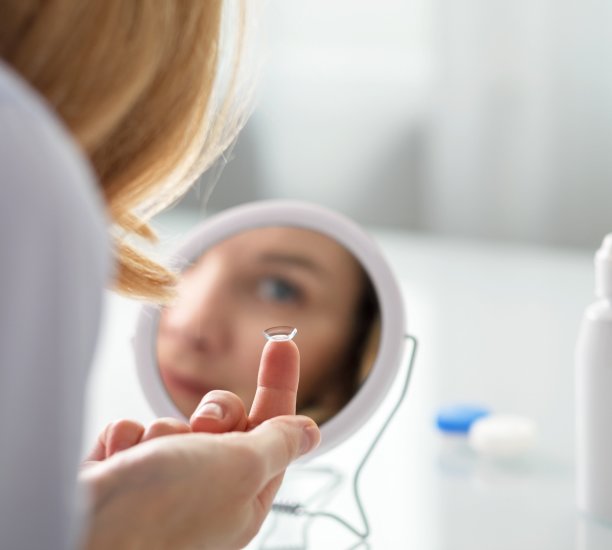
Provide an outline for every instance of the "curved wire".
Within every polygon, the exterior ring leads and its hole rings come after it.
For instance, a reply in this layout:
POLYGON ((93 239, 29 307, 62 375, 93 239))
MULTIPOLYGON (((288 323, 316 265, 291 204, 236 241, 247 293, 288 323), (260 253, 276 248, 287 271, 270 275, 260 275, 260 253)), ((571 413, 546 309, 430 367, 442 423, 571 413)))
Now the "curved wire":
POLYGON ((359 489, 359 482, 364 468, 373 451, 391 422, 405 398, 408 390, 418 347, 418 340, 412 335, 404 336, 412 342, 412 350, 405 378, 399 397, 376 435, 370 444, 355 471, 352 484, 354 497, 363 525, 362 532, 341 517, 333 513, 322 511, 311 511, 298 503, 285 503, 275 502, 272 507, 273 511, 295 515, 307 516, 311 518, 322 517, 335 520, 358 537, 362 542, 369 537, 371 531, 359 489))

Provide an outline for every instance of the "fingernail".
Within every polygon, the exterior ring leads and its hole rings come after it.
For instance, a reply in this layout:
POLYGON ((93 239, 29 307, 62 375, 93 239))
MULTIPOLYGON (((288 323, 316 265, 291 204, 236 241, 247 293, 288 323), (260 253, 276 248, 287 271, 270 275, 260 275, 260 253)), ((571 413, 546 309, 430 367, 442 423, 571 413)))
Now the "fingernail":
POLYGON ((209 402, 204 404, 197 410, 196 415, 199 417, 204 417, 211 418, 217 420, 221 420, 224 416, 224 411, 222 407, 216 403, 209 402))
POLYGON ((319 445, 320 441, 320 433, 319 428, 311 425, 309 425, 303 428, 303 432, 301 454, 304 454, 313 450, 319 445))

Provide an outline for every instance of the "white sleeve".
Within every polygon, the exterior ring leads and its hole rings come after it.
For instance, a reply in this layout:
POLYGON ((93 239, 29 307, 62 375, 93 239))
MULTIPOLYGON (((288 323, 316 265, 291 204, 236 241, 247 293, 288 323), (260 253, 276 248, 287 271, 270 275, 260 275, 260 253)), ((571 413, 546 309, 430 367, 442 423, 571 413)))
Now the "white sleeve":
POLYGON ((98 332, 104 286, 110 273, 110 256, 104 215, 91 172, 71 140, 47 110, 4 96, 0 77, 0 548, 15 550, 64 550, 75 547, 79 526, 76 496, 85 386, 98 332))

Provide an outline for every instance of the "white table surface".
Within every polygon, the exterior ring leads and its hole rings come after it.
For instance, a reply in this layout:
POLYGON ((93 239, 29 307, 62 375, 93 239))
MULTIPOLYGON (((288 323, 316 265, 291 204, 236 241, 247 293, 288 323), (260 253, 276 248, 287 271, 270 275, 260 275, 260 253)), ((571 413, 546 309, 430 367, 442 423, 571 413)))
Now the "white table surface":
MULTIPOLYGON (((574 505, 573 468, 573 349, 583 309, 592 299, 592 255, 582 252, 513 245, 476 243, 395 232, 372 231, 401 283, 407 309, 409 332, 419 338, 420 347, 408 396, 365 468, 361 488, 372 529, 369 545, 358 547, 375 549, 592 550, 612 549, 612 529, 579 516, 574 505), (485 460, 438 434, 432 422, 438 407, 454 402, 479 402, 498 412, 509 412, 529 416, 539 425, 536 449, 521 461, 506 462, 485 460)), ((153 418, 137 384, 130 344, 138 304, 109 295, 106 319, 90 384, 85 446, 89 446, 100 429, 110 420, 126 417, 148 422, 153 418)), ((317 465, 332 464, 348 477, 398 391, 398 380, 384 408, 352 440, 317 460, 317 465)), ((353 536, 327 519, 317 519, 309 531, 309 549, 348 549, 356 542, 353 536)), ((347 479, 326 507, 359 526, 347 479)), ((288 545, 296 543, 301 520, 283 519, 265 546, 279 548, 277 539, 288 545)), ((164 219, 166 233, 180 231, 184 223, 174 215, 164 219)), ((300 484, 296 493, 288 497, 304 498, 300 484)), ((295 481, 292 475, 284 488, 285 494, 295 481)), ((166 248, 177 241, 173 238, 166 240, 166 248)), ((258 549, 262 537, 250 546, 258 549)))

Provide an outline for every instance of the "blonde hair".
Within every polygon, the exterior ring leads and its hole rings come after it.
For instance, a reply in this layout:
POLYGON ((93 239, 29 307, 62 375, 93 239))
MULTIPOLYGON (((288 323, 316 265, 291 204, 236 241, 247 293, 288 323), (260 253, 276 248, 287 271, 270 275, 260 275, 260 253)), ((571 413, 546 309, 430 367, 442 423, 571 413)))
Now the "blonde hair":
POLYGON ((22 75, 42 95, 59 115, 89 158, 98 178, 112 220, 118 267, 117 290, 135 296, 165 302, 171 295, 177 276, 149 258, 128 242, 134 234, 153 241, 155 237, 147 222, 150 217, 180 197, 194 180, 210 165, 231 142, 247 116, 234 107, 245 14, 244 2, 238 4, 238 23, 233 30, 236 42, 230 61, 230 76, 224 89, 220 90, 219 65, 222 29, 222 1, 216 0, 149 1, 141 0, 3 0, 0 21, 0 56, 22 75))

